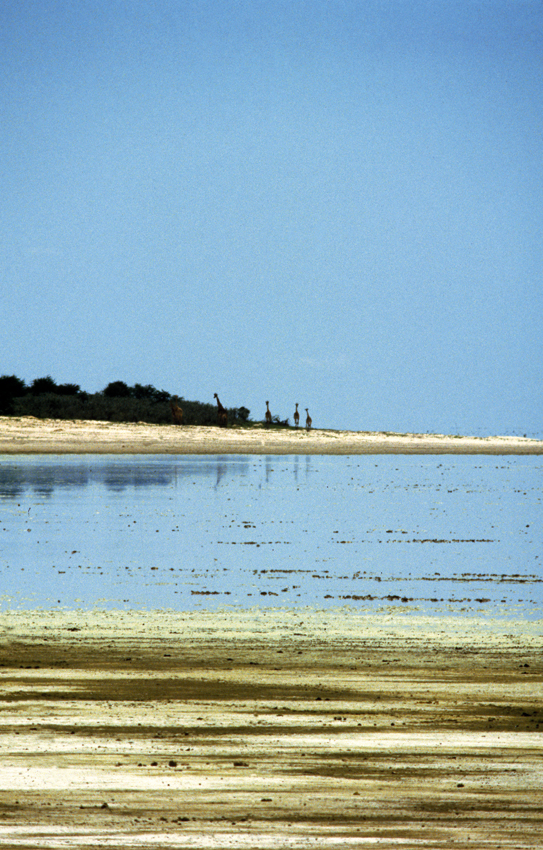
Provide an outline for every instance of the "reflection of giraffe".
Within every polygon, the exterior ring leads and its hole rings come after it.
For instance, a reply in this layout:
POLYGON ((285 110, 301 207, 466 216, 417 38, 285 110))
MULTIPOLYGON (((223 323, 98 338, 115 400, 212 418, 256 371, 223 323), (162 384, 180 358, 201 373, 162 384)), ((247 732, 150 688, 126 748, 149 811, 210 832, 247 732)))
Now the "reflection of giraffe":
POLYGON ((178 396, 176 395, 170 400, 170 404, 172 415, 173 424, 178 425, 183 425, 184 423, 183 412, 182 408, 178 406, 178 396))
POLYGON ((228 423, 227 411, 222 405, 220 401, 217 393, 214 393, 214 397, 217 401, 218 411, 218 425, 221 427, 227 427, 228 423))
POLYGON ((299 424, 299 418, 300 418, 298 410, 298 404, 300 403, 296 403, 295 407, 296 407, 294 414, 294 419, 295 427, 297 428, 299 424))
POLYGON ((226 464, 218 461, 216 471, 217 475, 216 480, 215 489, 217 489, 219 485, 221 480, 227 469, 226 464))
POLYGON ((308 432, 311 428, 312 424, 312 420, 310 416, 307 408, 305 409, 306 411, 307 416, 306 419, 306 429, 308 432))
POLYGON ((271 425, 272 421, 272 415, 269 409, 269 401, 266 401, 267 411, 266 409, 265 420, 267 426, 271 425))

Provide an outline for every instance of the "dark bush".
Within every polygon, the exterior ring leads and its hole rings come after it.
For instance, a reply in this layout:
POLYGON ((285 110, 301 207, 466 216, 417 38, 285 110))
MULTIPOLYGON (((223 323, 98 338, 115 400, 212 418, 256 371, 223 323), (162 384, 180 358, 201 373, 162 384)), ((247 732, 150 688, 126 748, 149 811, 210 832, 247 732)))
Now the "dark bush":
POLYGON ((58 385, 55 391, 58 395, 71 396, 80 394, 81 390, 79 385, 75 384, 70 384, 66 384, 58 385))
POLYGON ((284 420, 280 420, 280 419, 279 415, 274 415, 272 418, 272 425, 276 427, 284 427, 286 428, 290 427, 289 420, 288 418, 284 420))
MULTIPOLYGON (((110 382, 102 392, 90 394, 81 390, 78 384, 65 384, 57 385, 51 376, 35 379, 30 386, 15 376, 3 375, 0 379, 0 414, 38 417, 43 418, 102 420, 120 422, 147 422, 155 424, 172 424, 172 414, 170 402, 174 397, 164 390, 159 390, 151 385, 136 384, 132 387, 121 381, 110 382)), ((218 425, 216 404, 187 400, 179 396, 177 402, 183 408, 185 425, 218 425)), ((229 424, 239 424, 248 422, 250 410, 243 406, 227 409, 229 424)))
POLYGON ((157 390, 153 385, 147 385, 143 386, 140 384, 136 383, 131 391, 132 396, 137 399, 147 399, 156 403, 169 401, 170 397, 169 393, 163 390, 157 390))
POLYGON ((50 375, 44 377, 38 378, 33 381, 30 386, 30 393, 36 396, 48 393, 53 393, 57 392, 57 385, 50 375))
POLYGON ((243 421, 247 421, 250 413, 250 410, 243 406, 237 409, 237 417, 243 421))
POLYGON ((27 389, 25 382, 14 375, 4 375, 0 377, 0 415, 8 415, 13 413, 13 400, 18 397, 23 395, 27 389))
POLYGON ((13 404, 13 411, 16 416, 34 416, 38 418, 81 419, 85 418, 85 402, 78 395, 62 395, 55 393, 44 393, 38 396, 34 396, 30 394, 14 399, 13 404))
POLYGON ((103 391, 104 396, 111 398, 127 398, 131 396, 131 390, 126 383, 119 381, 115 381, 108 384, 103 391))

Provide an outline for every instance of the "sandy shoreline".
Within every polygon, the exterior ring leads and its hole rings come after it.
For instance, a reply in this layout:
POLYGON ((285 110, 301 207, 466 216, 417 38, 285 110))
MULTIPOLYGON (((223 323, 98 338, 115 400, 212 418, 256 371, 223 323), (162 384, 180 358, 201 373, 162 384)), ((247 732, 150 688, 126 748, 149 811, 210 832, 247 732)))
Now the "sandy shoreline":
POLYGON ((245 429, 192 426, 187 427, 150 425, 145 423, 117 423, 94 421, 42 420, 31 417, 0 417, 0 454, 267 454, 357 455, 361 454, 543 454, 543 441, 523 437, 491 436, 484 438, 440 435, 337 431, 315 429, 308 433, 303 429, 267 429, 260 427, 245 429))
POLYGON ((412 618, 354 616, 348 612, 264 611, 203 613, 61 611, 15 612, 0 614, 0 848, 116 847, 304 850, 311 845, 326 850, 373 845, 392 850, 402 847, 512 849, 539 847, 543 826, 541 746, 543 742, 543 642, 535 624, 525 630, 522 623, 421 619, 413 629, 412 618))

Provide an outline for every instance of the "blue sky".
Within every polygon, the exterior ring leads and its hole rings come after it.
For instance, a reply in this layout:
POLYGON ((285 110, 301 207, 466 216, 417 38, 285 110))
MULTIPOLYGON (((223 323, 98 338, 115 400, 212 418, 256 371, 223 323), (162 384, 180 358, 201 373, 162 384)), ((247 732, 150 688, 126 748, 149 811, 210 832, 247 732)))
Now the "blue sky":
POLYGON ((0 286, 0 374, 15 374, 28 381, 46 374, 96 392, 112 380, 150 384, 187 398, 248 407, 253 418, 262 418, 267 398, 273 413, 292 417, 295 401, 309 408, 315 426, 371 430, 543 434, 542 368, 543 150, 543 5, 535 0, 213 0, 4 0, 0 7, 0 286))

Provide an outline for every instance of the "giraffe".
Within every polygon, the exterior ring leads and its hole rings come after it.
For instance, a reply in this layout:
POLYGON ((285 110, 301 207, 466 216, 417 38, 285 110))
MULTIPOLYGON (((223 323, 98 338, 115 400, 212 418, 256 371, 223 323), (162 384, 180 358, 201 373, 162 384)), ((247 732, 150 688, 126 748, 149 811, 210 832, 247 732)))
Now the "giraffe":
POLYGON ((170 400, 170 404, 172 415, 173 424, 178 425, 183 425, 184 421, 183 410, 178 404, 178 396, 176 395, 170 400))
POLYGON ((300 403, 296 403, 295 407, 296 407, 294 414, 294 419, 295 427, 297 428, 299 424, 299 418, 300 418, 298 410, 298 404, 300 403))
POLYGON ((269 401, 266 401, 267 410, 266 411, 265 418, 266 426, 267 426, 271 425, 272 421, 272 415, 269 409, 269 401))
POLYGON ((310 416, 307 408, 305 409, 306 411, 307 416, 306 419, 306 431, 307 429, 308 433, 311 428, 312 424, 312 420, 310 416))
POLYGON ((217 401, 218 411, 218 423, 219 427, 227 427, 228 423, 227 411, 223 406, 220 401, 217 393, 214 393, 214 397, 217 401))

